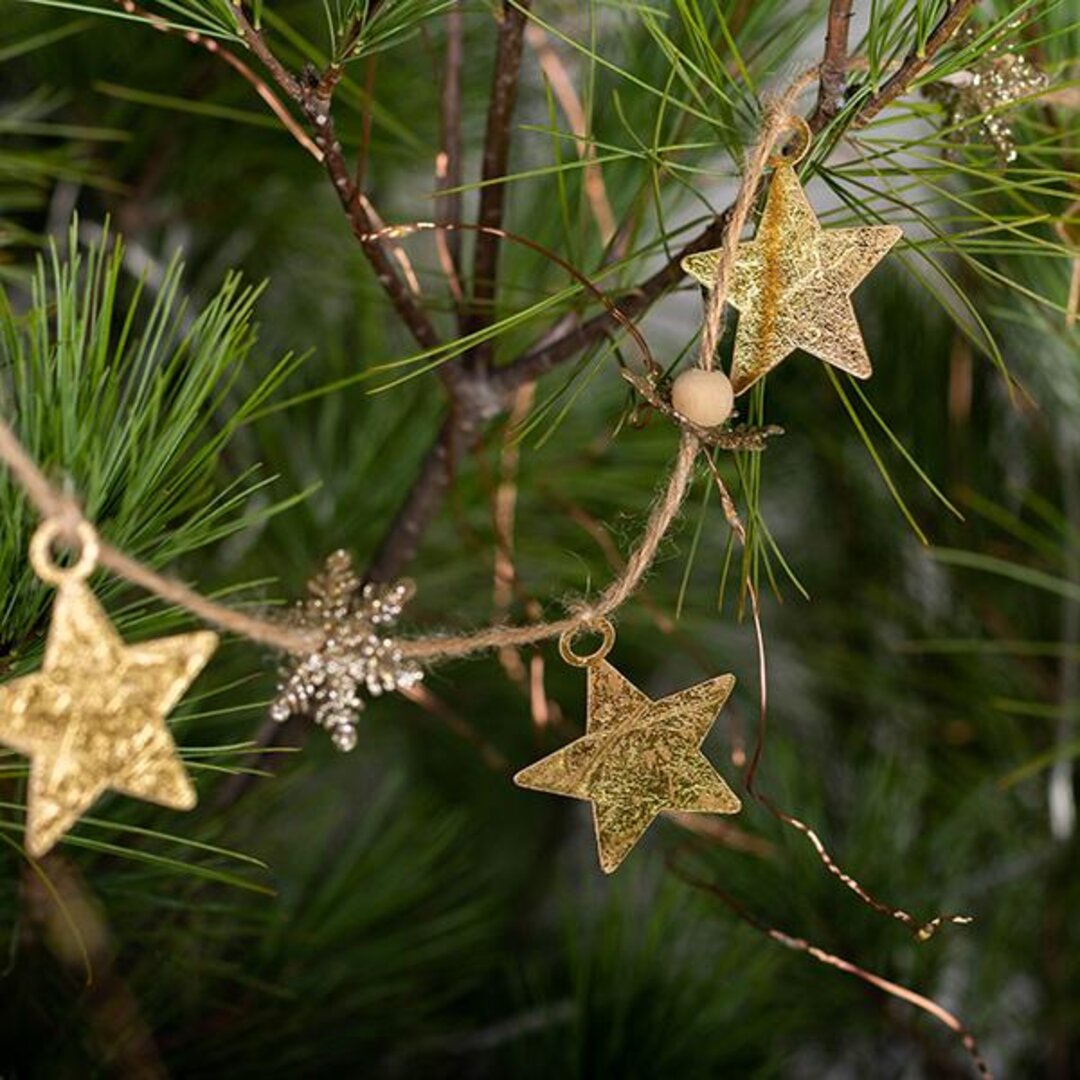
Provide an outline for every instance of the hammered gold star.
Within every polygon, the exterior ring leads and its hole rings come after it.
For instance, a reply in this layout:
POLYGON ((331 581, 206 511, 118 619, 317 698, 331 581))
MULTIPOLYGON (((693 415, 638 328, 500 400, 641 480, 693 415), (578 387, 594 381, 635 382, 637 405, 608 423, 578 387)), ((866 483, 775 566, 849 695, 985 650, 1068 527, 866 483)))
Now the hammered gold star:
MULTIPOLYGON (((736 395, 746 391, 796 349, 802 349, 856 377, 869 378, 872 369, 851 300, 851 293, 903 234, 897 226, 873 226, 823 230, 791 166, 782 163, 776 167, 755 239, 739 244, 731 275, 729 301, 739 313, 730 379, 736 395)), ((682 268, 709 288, 714 282, 721 248, 686 256, 682 268)))
POLYGON ((734 676, 723 675, 654 702, 604 659, 588 664, 586 735, 519 772, 513 779, 518 786, 591 801, 601 869, 613 872, 662 811, 737 813, 741 807, 740 801, 702 753, 700 746, 735 684, 734 676))
POLYGON ((179 635, 136 645, 124 645, 90 590, 80 582, 64 582, 56 597, 42 670, 0 687, 0 742, 31 758, 28 794, 26 849, 33 856, 42 856, 107 789, 176 809, 192 809, 196 803, 196 793, 178 755, 165 718, 215 650, 218 635, 206 631, 179 635))

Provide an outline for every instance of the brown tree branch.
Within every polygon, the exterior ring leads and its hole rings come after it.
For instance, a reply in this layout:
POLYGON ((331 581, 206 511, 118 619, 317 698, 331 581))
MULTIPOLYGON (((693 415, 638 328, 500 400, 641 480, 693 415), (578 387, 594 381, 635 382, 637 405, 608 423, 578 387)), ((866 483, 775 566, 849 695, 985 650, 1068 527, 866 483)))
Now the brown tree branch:
MULTIPOLYGON (((545 339, 519 356, 510 364, 491 373, 490 380, 499 393, 509 394, 522 384, 534 381, 604 337, 618 330, 620 319, 610 311, 605 310, 554 339, 545 339)), ((674 257, 618 302, 617 306, 624 318, 634 320, 643 315, 654 302, 677 285, 685 275, 680 262, 688 255, 717 246, 722 242, 731 209, 729 206, 700 233, 680 249, 674 257)))
POLYGON ((853 0, 830 0, 824 54, 820 69, 819 91, 815 110, 810 119, 811 124, 825 125, 836 116, 842 106, 846 84, 848 45, 853 0))
POLYGON ((860 109, 851 126, 862 127, 907 90, 911 83, 927 69, 936 55, 952 38, 979 0, 955 0, 931 32, 921 53, 916 49, 909 53, 898 69, 888 80, 877 94, 860 109))
POLYGON ((323 165, 339 198, 350 226, 386 294, 413 337, 425 349, 436 347, 440 339, 429 317, 394 269, 382 242, 373 237, 378 228, 353 180, 340 143, 337 138, 330 107, 333 92, 342 74, 341 66, 333 63, 320 77, 297 79, 278 59, 248 18, 241 3, 232 5, 237 27, 248 48, 259 58, 277 84, 299 107, 308 121, 316 145, 323 154, 323 165))
MULTIPOLYGON (((505 177, 509 157, 512 118, 516 101, 524 39, 524 29, 531 0, 504 0, 498 34, 498 41, 482 161, 482 183, 477 224, 489 229, 500 229, 503 218, 506 186, 500 181, 505 177)), ((480 232, 477 237, 474 256, 472 291, 472 311, 466 323, 466 333, 475 333, 493 322, 497 267, 500 242, 495 232, 480 232)), ((493 349, 492 341, 480 343, 474 352, 476 366, 483 367, 489 363, 493 349)))
POLYGON ((378 583, 391 582, 414 557, 427 527, 441 506, 463 448, 458 432, 458 419, 452 415, 445 419, 436 440, 426 455, 404 501, 386 531, 382 541, 369 562, 365 579, 378 583))

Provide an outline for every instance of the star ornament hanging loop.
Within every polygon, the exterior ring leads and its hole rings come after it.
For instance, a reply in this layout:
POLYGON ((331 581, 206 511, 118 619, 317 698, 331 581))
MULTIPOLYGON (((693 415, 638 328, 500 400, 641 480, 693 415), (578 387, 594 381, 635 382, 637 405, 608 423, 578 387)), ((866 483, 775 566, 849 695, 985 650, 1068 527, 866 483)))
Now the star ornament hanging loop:
MULTIPOLYGON (((853 291, 902 236, 902 230, 895 225, 824 229, 817 218, 794 170, 808 150, 812 135, 802 117, 792 117, 797 139, 769 160, 774 170, 760 223, 753 239, 739 244, 730 275, 729 303, 739 312, 731 370, 731 382, 736 395, 744 393, 794 351, 801 349, 861 380, 873 373, 851 299, 853 291)), ((722 248, 691 254, 681 262, 684 270, 708 288, 714 286, 722 248)))
POLYGON ((54 518, 43 523, 30 542, 30 561, 38 576, 57 590, 41 671, 0 686, 0 743, 30 757, 26 834, 26 852, 35 857, 43 856, 108 789, 181 811, 194 808, 196 792, 178 754, 165 719, 214 652, 218 639, 214 632, 201 631, 126 646, 85 582, 97 563, 98 543, 94 529, 84 521, 73 528, 54 518), (75 564, 65 567, 55 561, 50 550, 60 535, 73 532, 80 549, 75 564))
POLYGON ((514 781, 520 787, 591 801, 600 865, 605 874, 615 871, 660 813, 670 811, 732 814, 741 810, 741 802, 701 751, 701 745, 736 683, 733 675, 722 675, 654 702, 605 659, 615 640, 614 626, 602 617, 584 629, 598 631, 603 639, 595 651, 581 656, 572 646, 576 631, 563 634, 559 642, 560 655, 568 664, 587 669, 587 734, 515 774, 514 781))

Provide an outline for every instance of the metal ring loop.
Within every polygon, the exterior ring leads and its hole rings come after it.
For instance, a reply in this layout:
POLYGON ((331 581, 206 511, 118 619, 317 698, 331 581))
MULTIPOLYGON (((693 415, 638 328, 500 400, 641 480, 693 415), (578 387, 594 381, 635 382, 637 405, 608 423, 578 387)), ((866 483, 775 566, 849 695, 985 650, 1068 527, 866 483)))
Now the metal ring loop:
POLYGON ((63 533, 73 531, 61 519, 52 518, 44 521, 35 532, 30 543, 29 557, 36 574, 44 581, 57 587, 67 583, 85 580, 95 568, 99 553, 99 544, 96 532, 88 522, 80 521, 73 530, 80 544, 79 558, 69 567, 60 566, 53 558, 50 545, 63 533))
POLYGON ((615 629, 611 622, 601 615, 593 621, 563 632, 559 639, 559 652, 564 661, 572 666, 585 667, 602 659, 610 652, 615 640, 615 629), (572 647, 573 639, 583 631, 599 632, 603 638, 597 649, 586 655, 577 654, 572 647))
POLYGON ((770 155, 768 162, 769 167, 774 168, 780 165, 794 166, 804 158, 810 147, 813 137, 812 132, 807 122, 801 115, 793 114, 786 118, 784 126, 781 130, 792 130, 795 134, 794 140, 789 139, 784 147, 795 145, 793 150, 783 149, 770 155))

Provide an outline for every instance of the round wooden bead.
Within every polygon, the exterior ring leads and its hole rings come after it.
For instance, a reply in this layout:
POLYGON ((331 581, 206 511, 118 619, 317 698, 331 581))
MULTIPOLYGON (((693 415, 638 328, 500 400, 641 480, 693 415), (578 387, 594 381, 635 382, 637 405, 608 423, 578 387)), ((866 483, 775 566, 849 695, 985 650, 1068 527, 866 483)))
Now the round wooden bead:
POLYGON ((700 427, 711 428, 724 423, 732 413, 734 402, 732 383, 723 372, 716 370, 688 369, 677 376, 672 387, 671 402, 674 409, 687 420, 700 427))

